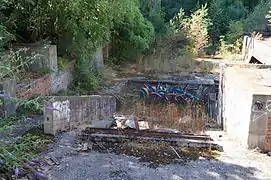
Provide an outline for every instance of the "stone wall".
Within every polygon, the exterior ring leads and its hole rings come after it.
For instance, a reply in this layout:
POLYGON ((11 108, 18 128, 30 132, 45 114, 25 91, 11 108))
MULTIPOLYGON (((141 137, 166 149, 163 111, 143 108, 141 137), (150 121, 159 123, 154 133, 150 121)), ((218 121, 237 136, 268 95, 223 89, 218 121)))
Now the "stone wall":
POLYGON ((45 96, 50 94, 51 90, 52 80, 52 76, 49 74, 35 80, 32 82, 24 84, 17 84, 16 87, 16 97, 20 99, 28 99, 32 97, 34 95, 40 95, 45 96))
POLYGON ((76 128, 81 125, 86 124, 92 124, 92 123, 112 116, 116 111, 116 98, 112 96, 105 96, 93 95, 91 96, 75 96, 51 97, 46 106, 47 107, 44 113, 45 120, 44 121, 44 131, 45 133, 54 135, 62 131, 70 130, 76 128))

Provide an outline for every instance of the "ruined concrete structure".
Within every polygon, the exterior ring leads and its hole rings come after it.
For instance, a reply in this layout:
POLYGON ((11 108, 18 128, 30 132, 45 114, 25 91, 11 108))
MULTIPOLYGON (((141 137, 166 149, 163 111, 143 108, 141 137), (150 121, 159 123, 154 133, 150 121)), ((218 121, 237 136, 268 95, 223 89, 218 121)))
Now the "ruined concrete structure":
POLYGON ((105 96, 93 95, 91 96, 51 96, 46 107, 44 114, 44 131, 46 134, 50 134, 54 135, 61 131, 65 131, 74 129, 81 125, 96 123, 94 122, 111 117, 116 111, 116 98, 112 96, 105 96))
POLYGON ((246 36, 244 37, 243 46, 243 52, 245 55, 245 63, 255 63, 260 64, 271 65, 271 53, 270 55, 271 47, 271 39, 268 39, 260 40, 250 37, 246 36))
POLYGON ((269 83, 271 82, 271 72, 270 70, 271 66, 259 65, 231 64, 221 64, 220 71, 221 69, 220 82, 220 114, 223 121, 223 125, 224 129, 231 138, 239 142, 249 148, 255 148, 257 147, 264 151, 271 151, 271 142, 270 138, 271 126, 270 122, 271 120, 271 88, 269 83))

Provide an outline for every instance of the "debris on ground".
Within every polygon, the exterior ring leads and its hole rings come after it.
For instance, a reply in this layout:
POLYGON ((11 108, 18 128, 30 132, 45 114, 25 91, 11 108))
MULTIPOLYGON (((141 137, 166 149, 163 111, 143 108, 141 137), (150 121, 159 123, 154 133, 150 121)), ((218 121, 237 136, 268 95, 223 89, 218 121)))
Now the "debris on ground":
POLYGON ((219 157, 219 151, 213 151, 207 148, 191 148, 174 146, 169 143, 160 143, 145 141, 127 141, 122 143, 102 142, 97 142, 92 144, 92 151, 95 151, 103 153, 114 153, 118 155, 134 156, 140 158, 140 162, 146 162, 149 167, 156 168, 162 165, 181 162, 184 163, 191 160, 197 160, 201 157, 205 159, 213 159, 219 157))
POLYGON ((143 130, 150 129, 148 121, 140 120, 136 117, 131 115, 128 116, 124 115, 114 115, 114 120, 115 120, 111 127, 115 129, 117 128, 122 129, 130 128, 132 129, 143 130))
POLYGON ((200 159, 200 157, 207 159, 211 159, 215 158, 219 156, 218 147, 214 144, 209 136, 205 135, 190 135, 178 133, 166 132, 158 132, 154 131, 144 130, 139 131, 131 129, 121 129, 117 130, 113 129, 92 128, 88 128, 82 132, 78 139, 79 139, 79 144, 84 147, 81 151, 87 151, 85 150, 95 151, 103 153, 113 153, 123 155, 138 157, 140 158, 140 161, 149 163, 149 167, 157 167, 161 165, 182 162, 200 159))

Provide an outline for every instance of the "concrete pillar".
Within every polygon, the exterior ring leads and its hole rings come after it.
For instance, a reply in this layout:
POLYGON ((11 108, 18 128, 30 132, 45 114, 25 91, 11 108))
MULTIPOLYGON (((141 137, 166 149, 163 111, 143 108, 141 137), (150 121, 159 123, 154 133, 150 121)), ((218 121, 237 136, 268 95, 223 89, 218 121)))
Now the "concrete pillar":
MULTIPOLYGON (((6 94, 10 97, 16 98, 16 81, 14 80, 3 80, 5 81, 0 81, 0 94, 6 94)), ((0 104, 0 117, 5 117, 14 113, 15 113, 16 109, 15 106, 15 102, 13 102, 9 99, 7 99, 3 98, 3 102, 4 103, 0 104)))
POLYGON ((246 50, 248 47, 249 40, 249 36, 244 36, 243 40, 242 53, 244 56, 246 51, 246 50))

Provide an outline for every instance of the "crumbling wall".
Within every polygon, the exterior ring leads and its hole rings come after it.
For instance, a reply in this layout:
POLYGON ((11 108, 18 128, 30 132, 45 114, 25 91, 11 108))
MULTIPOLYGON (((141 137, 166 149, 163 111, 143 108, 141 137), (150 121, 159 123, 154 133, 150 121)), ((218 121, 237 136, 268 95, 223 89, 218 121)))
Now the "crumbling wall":
MULTIPOLYGON (((27 99, 35 95, 40 95, 44 96, 56 93, 62 90, 66 90, 70 86, 74 79, 74 73, 75 61, 70 62, 66 68, 60 71, 57 66, 57 47, 54 45, 29 45, 27 44, 25 45, 16 46, 16 48, 28 48, 27 52, 24 55, 28 56, 33 54, 38 54, 40 58, 33 63, 29 65, 28 71, 37 72, 45 68, 50 68, 50 73, 31 82, 26 82, 16 85, 17 98, 27 99)), ((101 69, 104 66, 103 61, 103 52, 102 48, 99 48, 93 57, 92 63, 89 69, 90 72, 97 69, 101 69)))
POLYGON ((68 88, 72 83, 74 79, 74 75, 75 61, 71 61, 66 68, 61 71, 53 72, 51 73, 52 79, 52 83, 50 87, 50 93, 56 93, 62 90, 67 90, 68 88))
POLYGON ((140 88, 144 87, 144 83, 152 86, 156 86, 157 84, 162 83, 166 84, 170 86, 176 86, 184 88, 184 87, 188 85, 190 87, 196 88, 198 89, 195 95, 199 97, 201 101, 205 102, 204 103, 204 106, 208 115, 207 123, 213 127, 221 128, 222 126, 222 122, 217 120, 217 119, 219 111, 218 104, 218 93, 219 89, 218 84, 219 79, 217 76, 213 75, 207 75, 195 79, 179 81, 167 80, 163 81, 163 80, 158 81, 156 80, 134 79, 128 80, 126 88, 129 89, 133 89, 140 90, 140 88))
POLYGON ((16 87, 16 97, 20 99, 28 99, 32 97, 34 95, 38 95, 45 96, 50 94, 51 90, 52 80, 52 76, 49 74, 46 75, 37 79, 32 82, 25 84, 17 84, 16 87))
POLYGON ((62 131, 70 130, 76 128, 81 125, 86 124, 91 124, 95 121, 98 121, 112 116, 116 111, 116 98, 112 96, 105 96, 94 95, 90 96, 56 96, 50 97, 44 113, 44 133, 55 135, 57 132, 62 131))

